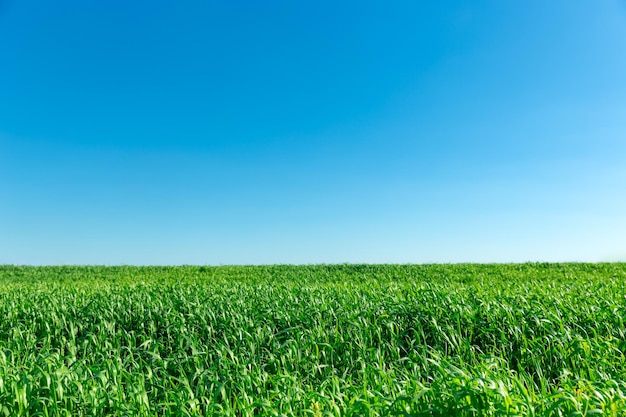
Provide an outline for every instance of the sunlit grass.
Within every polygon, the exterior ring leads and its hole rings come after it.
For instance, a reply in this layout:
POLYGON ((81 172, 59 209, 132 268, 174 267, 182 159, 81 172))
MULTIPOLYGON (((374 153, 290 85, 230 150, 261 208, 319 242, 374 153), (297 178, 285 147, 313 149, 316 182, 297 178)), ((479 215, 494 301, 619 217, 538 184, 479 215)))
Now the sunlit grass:
POLYGON ((0 415, 83 416, 102 415, 288 415, 311 416, 337 415, 512 416, 626 415, 626 329, 626 264, 526 264, 522 265, 363 265, 226 267, 0 267, 0 415))

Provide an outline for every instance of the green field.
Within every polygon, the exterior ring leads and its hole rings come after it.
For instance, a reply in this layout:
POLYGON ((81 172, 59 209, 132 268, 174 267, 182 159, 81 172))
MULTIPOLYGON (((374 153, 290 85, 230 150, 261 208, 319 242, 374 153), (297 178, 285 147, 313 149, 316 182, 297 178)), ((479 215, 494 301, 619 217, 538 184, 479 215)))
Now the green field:
POLYGON ((205 415, 286 415, 515 416, 626 415, 626 264, 434 265, 337 265, 233 267, 31 267, 0 266, 0 416, 205 415))

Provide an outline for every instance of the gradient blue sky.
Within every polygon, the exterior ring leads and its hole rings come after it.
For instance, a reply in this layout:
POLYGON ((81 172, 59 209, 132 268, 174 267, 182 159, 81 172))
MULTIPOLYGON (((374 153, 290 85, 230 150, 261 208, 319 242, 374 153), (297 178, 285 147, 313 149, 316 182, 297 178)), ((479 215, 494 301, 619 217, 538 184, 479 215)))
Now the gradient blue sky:
POLYGON ((455 1, 183 1, 0 1, 0 264, 263 264, 267 263, 589 261, 626 260, 626 2, 605 0, 455 1))

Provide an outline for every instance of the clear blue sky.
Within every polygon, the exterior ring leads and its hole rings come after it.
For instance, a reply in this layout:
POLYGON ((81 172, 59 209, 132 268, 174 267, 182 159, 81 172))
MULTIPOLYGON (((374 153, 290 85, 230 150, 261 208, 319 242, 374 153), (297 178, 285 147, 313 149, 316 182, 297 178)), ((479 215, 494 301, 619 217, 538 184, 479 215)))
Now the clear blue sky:
POLYGON ((78 1, 0 0, 0 263, 35 264, 260 264, 264 263, 585 261, 626 260, 626 2, 622 0, 438 1, 78 1))

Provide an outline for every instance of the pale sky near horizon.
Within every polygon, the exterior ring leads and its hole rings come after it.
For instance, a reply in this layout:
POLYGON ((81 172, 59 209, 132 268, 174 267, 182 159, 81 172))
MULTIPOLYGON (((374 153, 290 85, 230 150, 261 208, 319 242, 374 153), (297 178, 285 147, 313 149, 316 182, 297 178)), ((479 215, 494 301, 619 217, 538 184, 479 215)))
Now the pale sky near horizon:
POLYGON ((385 1, 306 2, 288 1, 82 1, 0 0, 0 264, 169 264, 386 263, 570 261, 626 261, 626 1, 385 1))

